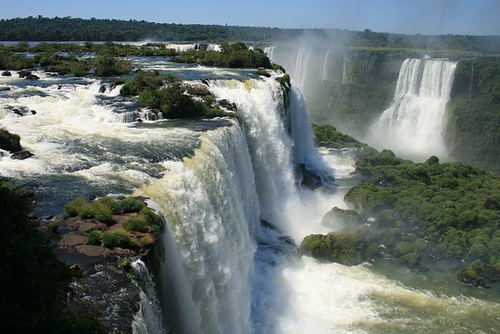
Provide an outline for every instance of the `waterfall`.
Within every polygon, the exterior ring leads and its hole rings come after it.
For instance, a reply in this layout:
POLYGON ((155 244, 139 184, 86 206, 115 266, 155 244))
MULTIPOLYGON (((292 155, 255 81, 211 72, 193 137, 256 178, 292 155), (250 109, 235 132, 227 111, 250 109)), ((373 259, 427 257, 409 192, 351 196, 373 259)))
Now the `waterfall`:
POLYGON ((350 62, 349 54, 346 51, 344 54, 342 65, 342 83, 343 85, 347 82, 348 78, 348 74, 350 62))
MULTIPOLYGON (((295 248, 287 235, 303 237, 294 230, 293 220, 302 210, 295 182, 295 162, 300 161, 309 165, 311 169, 322 161, 312 143, 312 134, 309 123, 299 124, 308 118, 302 95, 294 88, 288 117, 284 107, 282 86, 273 78, 241 82, 233 80, 215 80, 210 82, 210 89, 217 98, 236 103, 241 121, 232 120, 230 125, 206 132, 201 137, 201 145, 191 158, 164 163, 166 171, 162 178, 140 189, 139 193, 151 197, 158 205, 168 224, 163 234, 165 253, 161 270, 161 299, 167 326, 175 332, 188 333, 252 333, 256 324, 267 326, 263 310, 252 305, 270 304, 263 301, 271 298, 258 286, 272 286, 273 264, 278 263, 282 253, 270 255, 268 251, 257 251, 257 246, 263 244, 290 252, 295 248), (310 145, 294 145, 293 137, 303 141, 310 140, 310 145), (291 135, 285 125, 287 117, 291 118, 291 135), (273 227, 259 224, 261 220, 268 221, 273 227)), ((279 308, 278 302, 273 308, 279 308)))
POLYGON ((328 75, 329 67, 329 63, 330 49, 328 49, 323 60, 323 64, 322 66, 320 75, 321 81, 327 81, 329 77, 328 75))
POLYGON ((311 54, 312 48, 307 48, 301 47, 298 52, 293 73, 292 75, 298 83, 299 87, 303 88, 305 83, 308 72, 308 68, 309 60, 311 54))
POLYGON ((250 157, 244 135, 235 121, 232 126, 220 128, 203 134, 201 145, 192 158, 187 158, 182 162, 168 162, 165 167, 168 171, 163 178, 143 188, 141 192, 153 198, 160 207, 169 226, 164 234, 163 244, 167 246, 161 275, 163 282, 162 293, 177 296, 161 296, 166 300, 179 303, 166 311, 178 323, 172 324, 182 333, 250 333, 251 278, 253 274, 253 258, 255 251, 254 231, 259 221, 259 209, 250 157))
POLYGON ((400 71, 393 103, 370 128, 370 134, 367 141, 378 148, 389 148, 395 151, 398 155, 422 161, 432 155, 436 155, 442 158, 447 158, 447 151, 443 136, 443 131, 445 124, 446 105, 449 100, 456 63, 452 61, 424 59, 406 59, 402 65, 400 71))
POLYGON ((140 260, 135 260, 131 265, 137 279, 138 284, 141 290, 140 295, 140 310, 136 315, 132 323, 133 333, 136 334, 161 334, 165 332, 161 322, 161 307, 157 298, 156 293, 155 285, 149 272, 144 262, 140 260))

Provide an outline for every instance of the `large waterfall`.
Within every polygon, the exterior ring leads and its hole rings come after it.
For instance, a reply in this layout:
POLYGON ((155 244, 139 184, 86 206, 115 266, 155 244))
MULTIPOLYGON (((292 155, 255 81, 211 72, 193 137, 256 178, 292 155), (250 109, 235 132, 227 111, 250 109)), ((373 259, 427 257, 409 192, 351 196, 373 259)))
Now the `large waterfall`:
POLYGON ((269 261, 269 255, 260 258, 255 270, 256 248, 264 238, 266 243, 288 248, 291 244, 286 235, 302 237, 302 233, 294 230, 292 217, 300 211, 301 205, 296 191, 295 159, 314 169, 315 164, 324 169, 318 154, 312 143, 312 135, 300 91, 293 90, 288 116, 284 104, 283 89, 275 79, 236 81, 211 81, 210 89, 215 95, 237 105, 242 125, 235 121, 229 126, 210 131, 201 136, 201 147, 196 150, 192 158, 185 158, 183 162, 169 162, 164 166, 169 172, 162 178, 141 189, 140 193, 150 196, 160 206, 168 224, 163 241, 167 250, 162 269, 162 292, 165 303, 175 305, 166 313, 175 316, 169 319, 170 326, 183 333, 249 333, 253 331, 251 321, 262 324, 266 322, 261 309, 255 308, 251 317, 251 305, 259 305, 264 297, 261 289, 251 288, 261 285, 263 270, 270 276, 262 262, 269 261), (310 143, 294 145, 292 137, 301 138, 310 143), (287 116, 291 118, 290 122, 292 130, 290 135, 285 125, 287 116), (261 227, 261 219, 267 222, 261 227))
POLYGON ((393 150, 400 156, 412 158, 416 160, 424 160, 431 155, 436 155, 443 158, 447 158, 447 150, 443 136, 446 119, 446 105, 449 101, 456 63, 451 61, 424 59, 406 59, 401 67, 393 103, 372 126, 367 140, 379 149, 388 148, 393 150))

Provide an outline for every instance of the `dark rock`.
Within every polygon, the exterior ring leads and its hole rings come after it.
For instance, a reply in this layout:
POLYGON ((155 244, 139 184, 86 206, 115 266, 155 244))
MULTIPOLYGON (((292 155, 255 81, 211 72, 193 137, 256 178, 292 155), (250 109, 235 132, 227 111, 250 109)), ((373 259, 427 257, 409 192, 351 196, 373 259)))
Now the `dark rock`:
POLYGON ((78 314, 95 315, 104 327, 108 329, 110 333, 132 333, 132 320, 135 314, 139 311, 140 303, 140 290, 132 280, 128 278, 126 273, 118 262, 114 260, 95 265, 94 269, 86 275, 72 284, 72 294, 67 306, 69 310, 78 314))
POLYGON ((220 106, 228 110, 235 111, 237 109, 235 105, 230 103, 230 102, 224 99, 225 100, 220 100, 216 101, 218 102, 220 106))
POLYGON ((2 74, 2 76, 12 76, 11 72, 9 71, 3 71, 2 74))
POLYGON ((84 236, 80 235, 70 232, 70 233, 63 235, 60 241, 59 242, 59 247, 74 247, 80 245, 84 245, 88 239, 84 236))
POLYGON ((33 74, 30 74, 26 76, 25 79, 28 80, 39 80, 39 77, 33 74))
POLYGON ((19 116, 26 116, 35 115, 36 113, 36 111, 35 110, 31 110, 25 106, 7 106, 7 108, 6 109, 10 111, 19 116))
POLYGON ((12 159, 21 160, 23 160, 32 157, 34 154, 26 150, 21 150, 23 151, 18 151, 13 153, 11 157, 12 159))
POLYGON ((7 91, 11 90, 11 88, 7 86, 4 86, 0 87, 0 92, 3 91, 7 91))
POLYGON ((111 250, 107 248, 101 246, 93 245, 82 244, 75 247, 77 251, 81 254, 91 257, 108 257, 116 254, 115 253, 114 250, 111 250))
POLYGON ((29 75, 31 75, 31 71, 23 70, 22 70, 18 72, 20 78, 24 78, 28 76, 29 75))
POLYGON ((104 93, 106 90, 106 86, 105 85, 101 85, 99 91, 99 93, 104 93))

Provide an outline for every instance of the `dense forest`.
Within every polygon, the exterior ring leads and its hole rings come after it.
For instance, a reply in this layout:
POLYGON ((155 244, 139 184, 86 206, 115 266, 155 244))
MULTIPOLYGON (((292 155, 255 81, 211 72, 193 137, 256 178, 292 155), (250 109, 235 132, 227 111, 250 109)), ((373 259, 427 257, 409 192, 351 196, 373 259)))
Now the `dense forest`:
POLYGON ((84 19, 67 17, 61 18, 57 17, 49 18, 40 15, 36 17, 18 18, 0 20, 0 41, 139 41, 143 40, 170 41, 282 41, 293 40, 307 33, 313 33, 320 44, 326 41, 352 46, 360 46, 423 49, 459 49, 487 53, 500 53, 500 36, 441 35, 435 36, 390 34, 374 32, 368 29, 360 32, 336 29, 285 29, 262 27, 252 27, 209 25, 156 23, 136 20, 84 19))

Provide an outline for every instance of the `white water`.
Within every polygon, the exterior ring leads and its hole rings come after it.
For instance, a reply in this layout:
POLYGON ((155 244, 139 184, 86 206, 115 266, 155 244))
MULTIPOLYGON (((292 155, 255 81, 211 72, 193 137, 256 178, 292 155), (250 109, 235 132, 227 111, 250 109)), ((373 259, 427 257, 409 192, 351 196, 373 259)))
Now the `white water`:
POLYGON ((446 105, 449 101, 456 63, 450 61, 422 59, 406 59, 402 65, 400 71, 393 103, 372 126, 367 141, 378 149, 391 148, 397 155, 422 161, 433 155, 446 159, 448 155, 443 135, 446 121, 446 105))
POLYGON ((132 262, 131 266, 137 278, 138 284, 141 290, 140 293, 140 311, 136 314, 132 324, 133 334, 160 334, 165 332, 161 322, 162 317, 161 312, 161 306, 159 300, 157 299, 156 288, 148 269, 142 260, 137 260, 132 262))
POLYGON ((323 65, 321 69, 320 75, 321 81, 326 81, 329 79, 329 75, 330 54, 331 50, 329 49, 328 49, 324 57, 323 61, 323 65))

